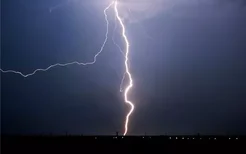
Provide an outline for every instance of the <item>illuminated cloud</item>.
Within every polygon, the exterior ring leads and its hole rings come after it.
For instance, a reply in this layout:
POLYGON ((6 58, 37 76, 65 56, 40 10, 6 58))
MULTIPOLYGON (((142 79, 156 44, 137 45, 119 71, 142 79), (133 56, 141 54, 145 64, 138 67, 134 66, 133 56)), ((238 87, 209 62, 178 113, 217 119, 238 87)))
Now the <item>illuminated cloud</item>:
MULTIPOLYGON (((216 13, 216 15, 224 15, 228 15, 229 12, 233 10, 237 10, 237 8, 235 7, 241 6, 245 6, 245 2, 244 2, 240 0, 233 0, 235 1, 229 0, 177 0, 119 0, 120 5, 121 15, 123 18, 129 22, 137 22, 154 17, 160 14, 165 15, 179 16, 183 16, 186 15, 187 11, 189 12, 193 10, 197 10, 197 8, 207 8, 215 7, 219 6, 219 10, 216 13), (223 11, 220 14, 219 13, 219 11, 223 11), (193 8, 190 11, 189 8, 193 8), (184 8, 186 9, 184 13, 184 8)), ((200 11, 204 11, 204 15, 210 11, 205 9, 200 11)), ((193 15, 191 12, 189 15, 193 15)))

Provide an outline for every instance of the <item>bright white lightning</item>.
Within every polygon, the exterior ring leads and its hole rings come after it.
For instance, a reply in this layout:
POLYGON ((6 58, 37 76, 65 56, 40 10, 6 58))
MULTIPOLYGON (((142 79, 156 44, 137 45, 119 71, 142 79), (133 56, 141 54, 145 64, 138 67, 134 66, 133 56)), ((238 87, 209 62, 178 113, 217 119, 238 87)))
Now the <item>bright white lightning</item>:
MULTIPOLYGON (((124 55, 125 59, 125 66, 126 72, 125 72, 121 82, 121 87, 120 91, 122 92, 123 91, 122 86, 124 80, 126 76, 127 75, 129 79, 129 84, 126 88, 124 92, 124 98, 125 102, 131 106, 131 108, 127 115, 126 114, 125 125, 124 136, 127 134, 128 130, 129 118, 132 113, 134 110, 134 104, 128 99, 128 95, 129 91, 133 86, 133 82, 131 72, 130 74, 128 63, 129 47, 129 43, 128 39, 126 35, 126 32, 124 24, 118 12, 118 1, 116 0, 111 3, 104 9, 104 13, 105 19, 107 26, 106 34, 105 35, 105 39, 102 46, 101 47, 99 52, 94 56, 94 60, 91 62, 83 63, 75 61, 73 62, 67 63, 61 64, 63 63, 58 63, 51 65, 48 67, 44 69, 37 69, 31 73, 27 74, 23 74, 22 72, 11 70, 2 70, 0 67, 0 71, 4 73, 13 73, 21 75, 23 77, 29 77, 36 74, 36 73, 41 71, 44 72, 50 70, 51 68, 58 67, 64 67, 66 66, 75 64, 80 65, 91 65, 95 63, 97 59, 97 57, 103 50, 106 43, 108 39, 109 25, 107 13, 107 11, 114 3, 114 9, 116 17, 116 18, 119 22, 122 28, 122 37, 123 37, 126 44, 126 49, 125 53, 122 51, 118 44, 116 44, 113 38, 112 38, 115 45, 119 48, 120 52, 124 55)), ((115 28, 114 32, 116 30, 116 26, 115 28)))
POLYGON ((50 70, 51 68, 58 67, 58 66, 61 67, 65 67, 65 66, 77 64, 78 65, 91 65, 95 63, 97 59, 97 55, 98 57, 99 55, 103 50, 108 39, 109 25, 108 17, 107 15, 107 11, 114 3, 113 1, 111 4, 104 9, 104 13, 106 24, 106 28, 107 26, 106 30, 105 39, 99 51, 94 57, 94 60, 91 62, 83 63, 76 61, 68 63, 61 64, 63 63, 58 63, 51 65, 48 67, 44 69, 37 69, 32 72, 33 73, 25 74, 21 73, 23 72, 12 70, 2 70, 0 67, 0 71, 4 73, 13 73, 21 75, 21 76, 26 78, 27 77, 34 75, 38 72, 42 71, 43 72, 50 70))
POLYGON ((129 78, 129 84, 126 88, 124 94, 125 102, 131 106, 131 108, 126 117, 125 124, 125 128, 124 135, 126 135, 128 131, 128 127, 129 119, 130 116, 134 110, 134 105, 130 100, 129 102, 128 95, 129 90, 133 87, 133 82, 131 73, 130 73, 128 64, 129 46, 130 46, 129 43, 128 39, 126 35, 126 32, 124 24, 120 16, 119 17, 118 8, 118 1, 116 0, 114 6, 115 13, 118 20, 122 28, 122 35, 126 44, 125 61, 126 76, 127 74, 129 78))
MULTIPOLYGON (((115 14, 115 25, 112 37, 112 42, 113 40, 114 45, 118 46, 117 47, 124 57, 125 57, 125 54, 121 48, 116 42, 114 38, 115 37, 115 33, 117 29, 117 24, 118 26, 117 21, 118 20, 115 14)), ((125 72, 122 78, 120 86, 120 92, 123 92, 123 85, 125 78, 126 72, 125 72)))
POLYGON ((115 25, 112 38, 113 43, 115 44, 124 57, 125 57, 125 54, 121 48, 115 41, 114 36, 115 38, 115 33, 117 29, 117 25, 116 20, 117 22, 117 18, 115 15, 115 25))

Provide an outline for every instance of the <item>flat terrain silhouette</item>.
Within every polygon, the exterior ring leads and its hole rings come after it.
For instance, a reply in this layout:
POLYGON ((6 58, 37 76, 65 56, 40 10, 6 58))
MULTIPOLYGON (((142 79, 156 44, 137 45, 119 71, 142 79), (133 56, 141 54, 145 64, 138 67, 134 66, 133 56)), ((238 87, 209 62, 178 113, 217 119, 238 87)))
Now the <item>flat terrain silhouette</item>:
POLYGON ((220 153, 224 152, 231 153, 246 153, 246 148, 244 147, 245 143, 245 136, 68 136, 70 135, 62 136, 53 136, 2 136, 2 148, 3 154, 8 153, 31 153, 33 154, 40 153, 44 154, 49 153, 58 153, 62 152, 69 153, 130 153, 196 153, 220 153))

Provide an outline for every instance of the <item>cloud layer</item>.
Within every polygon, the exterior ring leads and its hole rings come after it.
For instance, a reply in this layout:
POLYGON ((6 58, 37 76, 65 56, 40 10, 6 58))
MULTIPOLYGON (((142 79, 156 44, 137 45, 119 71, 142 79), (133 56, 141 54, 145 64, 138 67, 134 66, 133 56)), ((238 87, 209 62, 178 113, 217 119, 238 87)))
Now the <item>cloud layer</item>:
POLYGON ((121 0, 120 2, 121 8, 120 6, 121 12, 123 17, 131 22, 142 21, 140 20, 148 19, 160 14, 167 14, 175 16, 187 16, 192 15, 192 10, 195 10, 199 12, 200 8, 203 14, 211 13, 211 9, 214 10, 213 12, 217 15, 222 15, 226 16, 239 10, 241 10, 239 8, 246 10, 245 9, 245 2, 241 0, 121 0), (218 11, 214 12, 216 10, 218 11))

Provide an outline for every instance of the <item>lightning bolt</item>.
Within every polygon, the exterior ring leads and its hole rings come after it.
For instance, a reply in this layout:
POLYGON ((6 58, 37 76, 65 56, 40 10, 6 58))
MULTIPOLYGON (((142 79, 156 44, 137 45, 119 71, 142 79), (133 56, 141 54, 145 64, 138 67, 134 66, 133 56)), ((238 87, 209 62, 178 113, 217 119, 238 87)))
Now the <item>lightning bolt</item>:
POLYGON ((128 39, 126 35, 126 30, 123 22, 120 16, 119 17, 118 6, 118 0, 116 0, 114 4, 114 8, 117 19, 119 22, 122 28, 122 37, 123 37, 126 44, 125 60, 125 64, 126 74, 128 76, 129 80, 129 84, 126 88, 124 94, 124 99, 126 103, 130 105, 131 108, 126 117, 125 123, 125 127, 124 136, 126 135, 128 131, 128 127, 129 119, 130 116, 134 110, 134 104, 128 99, 128 95, 129 91, 133 86, 133 82, 131 73, 130 72, 128 64, 129 58, 128 59, 129 53, 129 45, 130 47, 128 39))
POLYGON ((106 24, 106 32, 104 41, 99 51, 99 53, 98 51, 94 57, 94 60, 91 62, 82 63, 77 61, 72 62, 68 63, 58 63, 51 65, 48 67, 43 69, 41 68, 35 70, 31 73, 27 74, 23 74, 22 72, 13 70, 4 70, 0 68, 0 71, 4 73, 13 73, 21 75, 21 76, 26 78, 34 75, 38 72, 45 72, 51 69, 52 68, 56 67, 60 66, 58 67, 63 67, 76 64, 78 65, 82 65, 86 66, 87 65, 91 65, 95 63, 96 63, 97 59, 97 58, 103 50, 108 40, 109 27, 109 23, 107 14, 107 10, 115 3, 113 2, 110 4, 104 9, 104 13, 106 24))
MULTIPOLYGON (((125 54, 121 48, 116 42, 114 38, 115 37, 115 33, 117 29, 117 24, 118 26, 117 21, 118 20, 115 14, 115 25, 112 37, 112 40, 115 46, 117 46, 117 47, 123 56, 125 57, 125 54)), ((123 85, 125 78, 126 72, 125 72, 122 78, 120 86, 120 92, 123 92, 123 85)))
POLYGON ((115 41, 114 36, 115 38, 115 33, 117 29, 117 25, 116 20, 117 22, 117 18, 115 15, 115 25, 112 38, 113 43, 115 44, 124 57, 125 57, 125 54, 121 48, 115 41))
MULTIPOLYGON (((106 30, 105 39, 99 51, 94 57, 94 60, 91 62, 83 63, 76 61, 68 63, 58 63, 51 65, 48 67, 44 69, 40 68, 35 70, 31 73, 27 74, 23 74, 22 72, 13 70, 4 70, 0 68, 0 71, 4 73, 11 73, 18 74, 25 78, 35 75, 38 72, 45 72, 55 67, 65 67, 65 66, 77 64, 78 65, 91 65, 97 62, 97 58, 103 50, 108 40, 109 27, 109 23, 107 14, 107 10, 112 6, 114 5, 114 10, 116 18, 120 24, 122 29, 122 33, 121 34, 124 39, 125 45, 126 45, 125 54, 118 44, 114 41, 114 37, 112 37, 112 39, 114 43, 119 49, 119 51, 123 54, 125 58, 125 63, 124 61, 125 66, 125 70, 126 70, 123 77, 121 81, 120 91, 123 92, 123 90, 122 85, 126 77, 126 75, 129 79, 129 83, 125 89, 124 94, 124 99, 125 103, 129 104, 131 108, 130 109, 125 118, 125 125, 124 136, 127 134, 128 130, 129 119, 131 115, 134 110, 134 104, 128 99, 128 95, 130 90, 133 86, 133 83, 132 76, 129 69, 129 57, 128 59, 129 53, 129 43, 128 39, 126 35, 126 29, 124 24, 120 16, 119 17, 118 4, 118 0, 113 0, 104 10, 104 14, 107 28, 106 30)), ((117 28, 115 25, 114 33, 117 28)))

